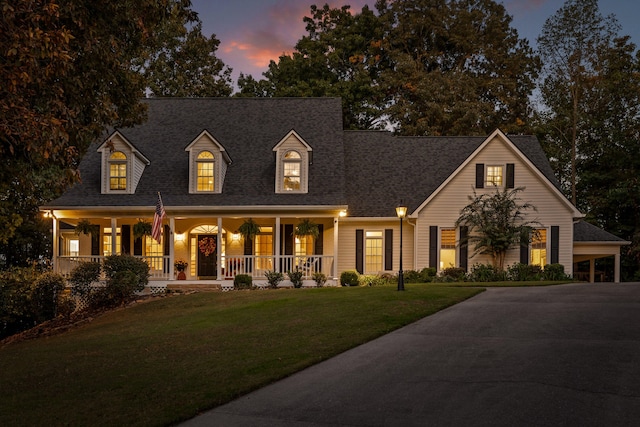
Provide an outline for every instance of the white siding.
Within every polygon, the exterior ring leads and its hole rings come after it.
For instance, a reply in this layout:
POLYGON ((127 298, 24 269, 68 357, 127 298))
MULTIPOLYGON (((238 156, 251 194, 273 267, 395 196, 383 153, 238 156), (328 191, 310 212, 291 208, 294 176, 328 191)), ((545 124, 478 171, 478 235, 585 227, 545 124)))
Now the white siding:
MULTIPOLYGON (((515 187, 525 187, 525 190, 519 193, 522 202, 529 202, 537 208, 538 212, 529 212, 528 219, 540 222, 543 227, 559 226, 559 263, 563 264, 567 273, 572 273, 573 223, 573 212, 538 175, 537 171, 532 170, 512 149, 507 143, 496 137, 470 162, 419 212, 416 231, 418 237, 417 248, 417 268, 428 266, 429 260, 429 226, 452 227, 457 219, 462 208, 469 203, 468 196, 472 196, 475 185, 476 164, 481 163, 485 165, 503 165, 506 174, 506 163, 515 164, 515 187)), ((519 262, 519 247, 509 252, 504 266, 519 262)), ((469 258, 469 268, 475 263, 488 262, 488 258, 469 258)), ((475 189, 477 194, 496 192, 494 188, 475 189)), ((549 232, 548 239, 548 263, 552 254, 550 250, 551 237, 549 232)), ((469 257, 474 253, 473 244, 469 249, 469 257)))
POLYGON ((283 157, 287 151, 294 150, 300 154, 301 158, 301 168, 300 172, 301 178, 301 188, 299 192, 304 193, 308 193, 308 176, 310 156, 306 145, 301 141, 292 133, 291 133, 278 145, 276 153, 276 163, 275 190, 276 193, 283 193, 283 157))

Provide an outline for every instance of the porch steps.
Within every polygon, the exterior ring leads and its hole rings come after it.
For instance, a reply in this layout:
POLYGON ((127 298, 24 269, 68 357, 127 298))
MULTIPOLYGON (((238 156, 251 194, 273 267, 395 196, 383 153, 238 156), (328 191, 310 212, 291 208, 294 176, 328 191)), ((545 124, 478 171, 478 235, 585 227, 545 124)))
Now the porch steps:
POLYGON ((182 283, 178 285, 176 284, 167 284, 167 291, 172 292, 177 292, 181 293, 190 292, 219 292, 227 289, 224 288, 228 287, 220 283, 204 283, 206 284, 198 283, 182 283))

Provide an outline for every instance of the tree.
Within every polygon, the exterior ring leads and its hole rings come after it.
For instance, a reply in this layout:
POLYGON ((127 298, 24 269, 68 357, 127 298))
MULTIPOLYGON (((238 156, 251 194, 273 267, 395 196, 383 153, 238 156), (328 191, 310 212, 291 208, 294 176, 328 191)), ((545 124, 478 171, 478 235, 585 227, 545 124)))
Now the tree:
POLYGON ((567 0, 563 6, 552 16, 546 20, 541 34, 537 39, 539 54, 545 58, 543 70, 543 81, 540 88, 544 108, 543 117, 546 134, 543 138, 543 143, 562 182, 569 186, 572 203, 577 206, 576 184, 577 180, 577 159, 581 152, 581 141, 588 133, 585 124, 585 103, 588 93, 597 81, 597 71, 600 53, 607 51, 603 47, 610 46, 619 28, 617 21, 613 16, 604 17, 600 14, 597 0, 567 0))
POLYGON ((263 74, 267 80, 257 81, 251 77, 241 76, 238 83, 241 89, 240 96, 342 97, 344 127, 353 129, 373 127, 380 114, 379 102, 382 98, 376 83, 377 73, 376 64, 371 52, 371 46, 380 40, 382 33, 379 20, 366 5, 360 13, 351 14, 349 5, 333 9, 326 5, 320 9, 314 5, 311 9, 311 17, 304 18, 308 35, 301 38, 297 43, 293 55, 281 55, 278 62, 271 61, 268 70, 263 74))
POLYGON ((189 31, 184 25, 169 21, 161 33, 163 42, 161 48, 153 52, 142 67, 151 96, 196 97, 215 97, 228 96, 232 94, 231 68, 225 66, 223 62, 214 55, 220 43, 213 34, 209 39, 201 33, 202 24, 198 21, 189 31))
POLYGON ((381 61, 386 61, 379 83, 387 95, 385 112, 393 126, 404 135, 485 135, 499 127, 508 132, 524 132, 530 113, 528 98, 533 91, 540 64, 526 40, 519 38, 504 7, 492 0, 416 0, 394 1, 378 0, 376 5, 385 31, 380 52, 381 61))
POLYGON ((475 255, 480 254, 491 256, 493 268, 504 271, 504 262, 506 254, 511 248, 519 246, 524 242, 530 242, 535 235, 535 227, 539 222, 527 219, 527 211, 538 211, 531 203, 522 203, 517 196, 524 188, 520 187, 512 189, 497 190, 495 194, 484 193, 479 195, 474 191, 473 196, 468 197, 470 203, 461 210, 460 215, 456 222, 456 226, 468 226, 468 234, 467 241, 462 243, 475 243, 475 255))
POLYGON ((145 112, 139 100, 144 94, 145 80, 133 67, 135 58, 146 57, 159 46, 158 32, 167 21, 190 22, 196 18, 188 0, 128 0, 98 2, 91 0, 34 0, 30 1, 0 0, 0 56, 3 60, 0 70, 0 201, 0 242, 7 242, 23 219, 37 212, 37 206, 61 193, 67 187, 78 180, 77 165, 91 142, 101 134, 106 126, 129 126, 144 120, 145 112))

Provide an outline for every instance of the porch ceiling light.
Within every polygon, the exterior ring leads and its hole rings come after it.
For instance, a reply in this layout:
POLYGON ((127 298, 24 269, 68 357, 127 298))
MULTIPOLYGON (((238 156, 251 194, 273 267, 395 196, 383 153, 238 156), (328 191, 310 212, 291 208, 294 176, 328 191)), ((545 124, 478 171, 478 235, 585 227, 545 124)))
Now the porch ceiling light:
POLYGON ((341 217, 342 218, 347 216, 347 211, 345 210, 341 210, 339 213, 339 217, 341 217))

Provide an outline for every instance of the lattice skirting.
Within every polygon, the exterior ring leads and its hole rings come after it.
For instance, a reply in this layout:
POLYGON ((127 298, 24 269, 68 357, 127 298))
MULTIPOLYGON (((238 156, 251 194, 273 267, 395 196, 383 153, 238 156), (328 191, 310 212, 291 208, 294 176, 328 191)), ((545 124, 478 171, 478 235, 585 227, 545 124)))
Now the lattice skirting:
MULTIPOLYGON (((150 295, 161 295, 166 293, 167 289, 167 284, 156 284, 150 283, 141 291, 135 293, 135 295, 141 296, 150 295)), ((80 311, 88 308, 90 303, 89 296, 72 296, 76 304, 75 311, 80 311)), ((104 284, 99 284, 91 287, 94 289, 104 287, 104 284)))

